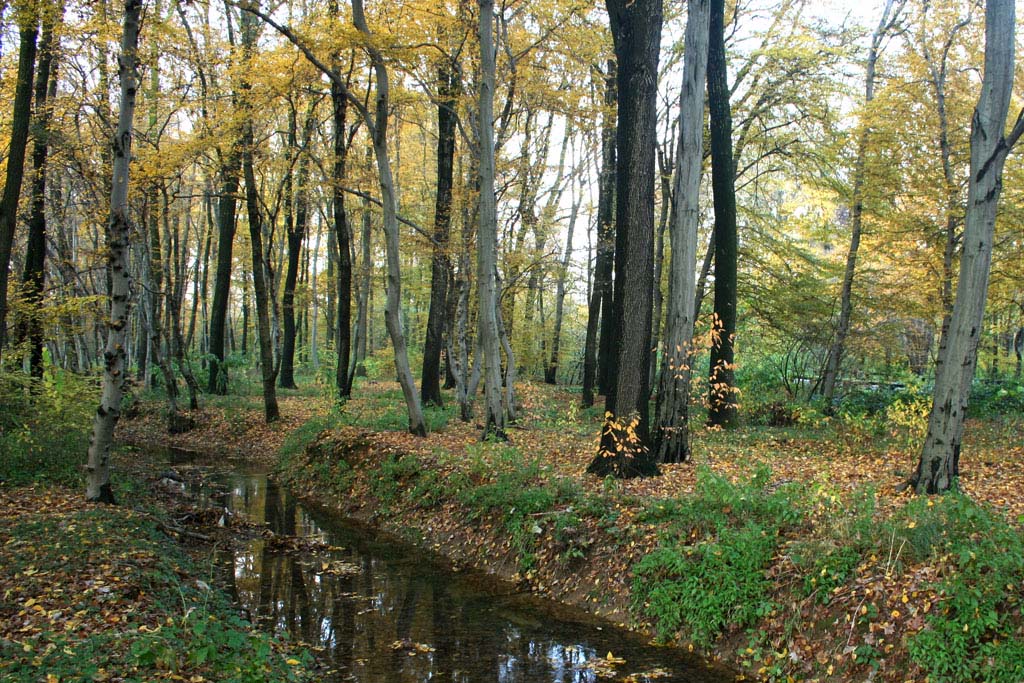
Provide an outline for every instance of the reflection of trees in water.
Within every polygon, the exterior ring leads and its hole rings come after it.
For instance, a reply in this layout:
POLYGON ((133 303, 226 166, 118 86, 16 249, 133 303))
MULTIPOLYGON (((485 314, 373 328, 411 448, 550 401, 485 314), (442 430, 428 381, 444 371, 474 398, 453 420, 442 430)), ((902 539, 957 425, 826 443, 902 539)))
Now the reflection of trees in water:
MULTIPOLYGON (((583 665, 596 654, 593 649, 564 644, 553 637, 543 617, 529 617, 503 607, 501 600, 441 573, 426 571, 414 562, 390 562, 353 550, 331 553, 331 559, 344 561, 360 568, 355 574, 333 574, 322 570, 321 556, 305 557, 272 552, 263 539, 254 540, 247 551, 226 555, 223 560, 229 581, 234 581, 239 601, 260 625, 323 648, 322 658, 337 674, 334 680, 385 681, 389 683, 417 683, 428 680, 455 683, 478 681, 566 683, 595 683, 597 676, 583 665), (434 652, 410 654, 410 649, 392 647, 397 640, 430 645, 434 652)), ((233 503, 255 521, 264 520, 277 534, 320 534, 317 524, 286 491, 262 477, 240 477, 235 483, 233 503)))

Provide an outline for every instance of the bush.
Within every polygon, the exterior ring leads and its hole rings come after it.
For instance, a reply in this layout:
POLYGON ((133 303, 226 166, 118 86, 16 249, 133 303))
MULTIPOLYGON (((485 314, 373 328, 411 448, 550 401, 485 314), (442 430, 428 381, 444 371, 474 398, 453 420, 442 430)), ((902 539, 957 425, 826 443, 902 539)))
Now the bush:
POLYGON ((748 626, 775 609, 768 597, 770 583, 765 572, 778 545, 780 533, 804 519, 804 505, 795 488, 784 485, 773 491, 769 489, 770 470, 760 467, 748 483, 734 484, 703 467, 698 473, 697 489, 693 495, 656 503, 639 516, 641 520, 665 525, 662 545, 635 564, 633 589, 634 609, 651 619, 661 639, 683 632, 697 644, 707 648, 728 625, 748 626))
POLYGON ((17 485, 38 481, 78 486, 81 480, 81 466, 85 463, 94 413, 99 403, 99 390, 95 379, 50 367, 42 380, 35 380, 18 373, 0 373, 0 457, 0 480, 17 485))
POLYGON ((930 611, 926 628, 907 639, 910 656, 929 673, 929 681, 953 683, 984 680, 993 683, 1016 683, 1024 679, 1024 640, 1020 621, 1021 605, 1020 587, 1024 582, 1024 542, 1020 533, 998 515, 961 495, 951 493, 941 499, 915 499, 906 508, 903 532, 913 555, 921 557, 947 557, 953 566, 937 585, 941 607, 930 611))

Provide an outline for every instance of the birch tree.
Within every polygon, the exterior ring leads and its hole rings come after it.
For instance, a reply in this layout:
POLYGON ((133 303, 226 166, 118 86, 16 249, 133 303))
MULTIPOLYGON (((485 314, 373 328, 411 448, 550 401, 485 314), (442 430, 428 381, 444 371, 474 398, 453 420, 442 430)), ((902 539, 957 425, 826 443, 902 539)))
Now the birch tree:
POLYGON ((110 483, 110 455, 115 427, 118 421, 126 376, 125 347, 130 297, 129 242, 132 227, 128 214, 128 191, 133 121, 137 90, 137 53, 142 5, 141 0, 126 0, 119 69, 121 106, 116 130, 112 140, 113 167, 107 239, 107 268, 110 284, 110 317, 104 357, 101 401, 94 419, 86 469, 86 500, 114 504, 115 500, 110 483))

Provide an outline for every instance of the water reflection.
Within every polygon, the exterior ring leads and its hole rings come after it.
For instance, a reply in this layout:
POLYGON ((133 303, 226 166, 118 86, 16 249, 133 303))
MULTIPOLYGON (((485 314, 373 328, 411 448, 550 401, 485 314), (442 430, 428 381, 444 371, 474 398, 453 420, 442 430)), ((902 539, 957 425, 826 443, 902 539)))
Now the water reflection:
MULTIPOLYGON (((328 544, 331 549, 306 553, 284 552, 264 538, 256 538, 243 551, 224 551, 219 560, 239 601, 254 621, 269 630, 286 633, 322 650, 322 659, 331 670, 324 680, 372 683, 418 683, 424 681, 526 683, 592 683, 599 680, 625 680, 630 673, 667 672, 660 680, 712 683, 734 679, 666 649, 648 647, 624 632, 556 619, 514 595, 498 596, 493 583, 447 571, 417 551, 397 544, 373 541, 366 532, 331 518, 329 513, 307 509, 263 474, 235 473, 222 480, 228 489, 227 506, 256 522, 265 522, 276 534, 301 536, 328 544), (610 669, 603 660, 609 650, 627 662, 610 669)), ((629 680, 643 681, 655 678, 641 675, 629 680)))

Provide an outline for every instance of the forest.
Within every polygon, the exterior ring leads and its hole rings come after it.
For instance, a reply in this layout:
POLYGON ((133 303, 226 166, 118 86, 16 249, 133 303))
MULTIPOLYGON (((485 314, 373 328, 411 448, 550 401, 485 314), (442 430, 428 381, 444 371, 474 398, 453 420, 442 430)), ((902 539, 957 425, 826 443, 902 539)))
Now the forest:
MULTIPOLYGON (((0 679, 39 680, 331 680, 315 650, 231 616, 234 594, 201 569, 211 544, 242 542, 191 488, 237 462, 257 463, 291 493, 531 591, 720 662, 742 680, 1024 681, 1024 476, 1018 461, 1024 454, 1024 168, 1014 150, 1024 130, 1015 0, 610 0, 593 4, 564 0, 190 0, 0 1, 0 548, 0 660, 0 679), (135 566, 137 588, 100 610, 50 595, 59 580, 75 586, 120 565, 135 566), (70 524, 83 532, 67 541, 71 561, 35 544, 70 524), (167 469, 166 448, 213 461, 167 469), (220 630, 209 636, 188 602, 200 601, 220 630), (180 599, 147 587, 158 577, 181 584, 180 599), (104 526, 135 540, 112 550, 104 526), (178 570, 137 559, 171 553, 178 570), (88 670, 72 653, 97 651, 88 670)), ((629 673, 611 651, 589 659, 579 679, 652 680, 661 667, 629 673)), ((399 625, 395 651, 429 652, 399 625)), ((276 533, 310 554, 293 523, 276 533)), ((440 664, 410 681, 457 674, 440 664)), ((355 680, 378 680, 348 660, 355 680)))

